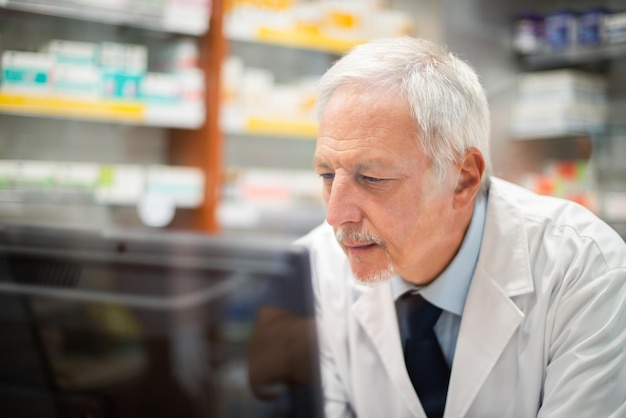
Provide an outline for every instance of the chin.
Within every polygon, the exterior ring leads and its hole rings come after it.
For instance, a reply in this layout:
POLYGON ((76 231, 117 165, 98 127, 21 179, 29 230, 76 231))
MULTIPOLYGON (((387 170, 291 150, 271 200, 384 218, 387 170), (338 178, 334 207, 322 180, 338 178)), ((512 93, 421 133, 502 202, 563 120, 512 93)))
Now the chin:
POLYGON ((361 284, 365 285, 369 287, 375 287, 380 284, 388 282, 390 279, 396 275, 396 270, 393 265, 389 265, 386 269, 371 272, 367 273, 358 273, 353 270, 353 274, 357 281, 361 284))

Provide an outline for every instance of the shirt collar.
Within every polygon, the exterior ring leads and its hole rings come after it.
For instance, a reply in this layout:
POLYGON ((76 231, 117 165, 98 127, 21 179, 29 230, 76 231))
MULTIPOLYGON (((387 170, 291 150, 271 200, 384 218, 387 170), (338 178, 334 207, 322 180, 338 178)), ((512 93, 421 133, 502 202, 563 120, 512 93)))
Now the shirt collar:
POLYGON ((481 194, 476 199, 471 221, 460 248, 453 260, 447 267, 436 279, 426 286, 418 287, 406 281, 399 276, 392 277, 390 285, 395 300, 407 291, 419 291, 431 303, 442 309, 460 316, 463 311, 467 295, 477 262, 480 250, 485 222, 487 203, 487 196, 481 194))

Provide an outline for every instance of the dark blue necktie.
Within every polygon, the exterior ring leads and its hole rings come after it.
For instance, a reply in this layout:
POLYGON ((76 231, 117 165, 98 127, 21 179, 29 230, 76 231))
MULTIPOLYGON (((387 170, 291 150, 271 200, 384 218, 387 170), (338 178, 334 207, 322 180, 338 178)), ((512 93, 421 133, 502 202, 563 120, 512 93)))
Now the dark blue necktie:
POLYGON ((434 332, 433 327, 439 317, 441 310, 424 299, 421 295, 408 293, 399 298, 397 305, 405 362, 409 376, 428 418, 443 417, 449 380, 450 371, 434 332))

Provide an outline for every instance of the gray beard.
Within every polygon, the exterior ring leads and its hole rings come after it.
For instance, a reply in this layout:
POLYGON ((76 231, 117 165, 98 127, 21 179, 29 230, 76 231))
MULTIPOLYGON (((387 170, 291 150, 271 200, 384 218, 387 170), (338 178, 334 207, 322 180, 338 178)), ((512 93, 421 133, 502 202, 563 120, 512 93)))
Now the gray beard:
POLYGON ((367 275, 363 277, 360 277, 353 273, 356 279, 359 283, 373 288, 379 285, 388 281, 396 275, 396 268, 390 261, 388 265, 384 270, 380 270, 376 272, 367 275))
MULTIPOLYGON (((374 244, 379 246, 387 253, 388 263, 386 268, 362 277, 357 276, 353 271, 353 274, 358 282, 370 287, 375 287, 380 284, 386 282, 396 275, 396 267, 392 262, 386 248, 386 246, 379 238, 372 234, 359 231, 355 229, 347 229, 341 228, 336 231, 335 236, 340 245, 345 240, 367 244, 374 244)), ((360 262, 358 258, 356 262, 360 262)))

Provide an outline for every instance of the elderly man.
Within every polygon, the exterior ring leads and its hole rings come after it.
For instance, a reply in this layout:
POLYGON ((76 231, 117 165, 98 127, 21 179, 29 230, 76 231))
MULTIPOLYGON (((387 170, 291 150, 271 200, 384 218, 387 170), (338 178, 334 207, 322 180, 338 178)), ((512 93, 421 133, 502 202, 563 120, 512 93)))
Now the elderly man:
POLYGON ((567 201, 537 195, 492 176, 489 155, 489 115, 486 97, 474 71, 465 63, 434 43, 412 38, 394 38, 361 45, 341 59, 322 77, 319 96, 320 120, 314 163, 322 180, 327 208, 327 221, 298 241, 311 252, 327 417, 626 417, 626 245, 619 235, 586 209, 567 201))

